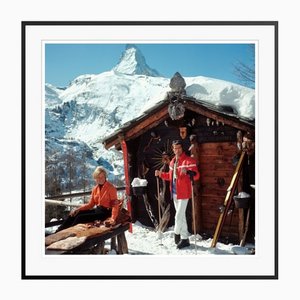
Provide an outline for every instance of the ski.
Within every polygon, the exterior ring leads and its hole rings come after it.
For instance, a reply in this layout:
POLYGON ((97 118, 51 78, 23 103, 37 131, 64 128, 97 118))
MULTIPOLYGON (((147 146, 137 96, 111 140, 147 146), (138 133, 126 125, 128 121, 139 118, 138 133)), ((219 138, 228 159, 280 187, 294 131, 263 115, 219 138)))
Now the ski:
POLYGON ((237 165, 229 186, 227 190, 227 193, 221 211, 213 238, 211 245, 211 247, 215 247, 219 238, 219 237, 224 225, 226 217, 233 199, 234 193, 236 189, 239 177, 240 176, 245 156, 245 151, 242 151, 237 165))

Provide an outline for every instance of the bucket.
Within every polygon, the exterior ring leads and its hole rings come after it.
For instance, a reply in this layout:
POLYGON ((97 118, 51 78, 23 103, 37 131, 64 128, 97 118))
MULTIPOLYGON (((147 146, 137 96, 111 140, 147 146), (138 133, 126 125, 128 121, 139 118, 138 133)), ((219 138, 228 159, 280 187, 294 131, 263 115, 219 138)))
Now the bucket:
POLYGON ((132 187, 133 193, 135 196, 141 196, 146 193, 146 187, 144 186, 135 186, 137 187, 132 187))
POLYGON ((251 198, 249 194, 242 192, 240 193, 236 196, 233 197, 235 203, 235 207, 238 208, 248 208, 249 206, 249 202, 250 198, 251 198))
POLYGON ((145 194, 146 192, 146 188, 148 183, 146 179, 134 178, 131 184, 132 186, 132 190, 134 195, 137 196, 141 196, 145 194))

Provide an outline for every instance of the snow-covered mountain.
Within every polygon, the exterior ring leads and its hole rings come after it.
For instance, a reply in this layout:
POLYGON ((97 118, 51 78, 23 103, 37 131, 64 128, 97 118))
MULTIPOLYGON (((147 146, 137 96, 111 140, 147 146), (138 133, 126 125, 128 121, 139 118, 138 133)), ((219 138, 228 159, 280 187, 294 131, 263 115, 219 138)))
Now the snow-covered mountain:
POLYGON ((143 75, 155 77, 162 77, 159 73, 159 72, 154 69, 150 68, 147 64, 145 58, 139 49, 134 45, 126 45, 126 49, 122 55, 122 56, 118 64, 113 68, 113 72, 118 73, 130 75, 143 75))
MULTIPOLYGON (((64 154, 71 153, 77 159, 75 163, 82 162, 83 155, 90 175, 96 165, 103 164, 110 172, 111 181, 115 176, 122 176, 123 172, 122 157, 118 151, 110 150, 105 150, 102 144, 102 139, 112 133, 126 122, 136 117, 159 101, 163 100, 169 89, 170 78, 164 78, 158 72, 147 65, 145 58, 139 49, 133 45, 128 45, 122 55, 118 64, 110 71, 98 74, 85 74, 76 78, 65 88, 58 88, 46 83, 45 88, 45 130, 46 160, 58 155, 62 157, 59 163, 63 165, 64 154)), ((203 101, 215 104, 232 105, 240 116, 251 119, 255 118, 255 94, 254 90, 229 82, 201 76, 195 77, 185 77, 187 95, 203 101)), ((71 181, 67 173, 68 166, 64 165, 60 180, 64 182, 65 189, 71 181)), ((77 173, 78 177, 82 176, 78 168, 77 173)))

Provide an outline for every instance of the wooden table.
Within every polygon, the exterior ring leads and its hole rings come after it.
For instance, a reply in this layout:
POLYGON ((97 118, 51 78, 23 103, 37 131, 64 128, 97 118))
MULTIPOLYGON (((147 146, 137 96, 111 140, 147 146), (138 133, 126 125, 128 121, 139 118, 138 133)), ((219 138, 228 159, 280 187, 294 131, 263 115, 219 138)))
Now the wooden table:
MULTIPOLYGON (((45 254, 50 255, 75 254, 106 254, 108 251, 104 248, 106 241, 110 239, 110 249, 115 250, 117 254, 127 254, 128 252, 127 240, 126 239, 125 232, 129 229, 130 223, 126 222, 116 227, 107 229, 106 231, 101 234, 89 236, 89 228, 83 232, 77 232, 74 236, 86 236, 85 241, 81 244, 71 249, 66 250, 60 249, 48 249, 45 246, 45 254)), ((69 230, 73 230, 71 226, 69 230)), ((50 235, 50 237, 54 235, 50 235)))

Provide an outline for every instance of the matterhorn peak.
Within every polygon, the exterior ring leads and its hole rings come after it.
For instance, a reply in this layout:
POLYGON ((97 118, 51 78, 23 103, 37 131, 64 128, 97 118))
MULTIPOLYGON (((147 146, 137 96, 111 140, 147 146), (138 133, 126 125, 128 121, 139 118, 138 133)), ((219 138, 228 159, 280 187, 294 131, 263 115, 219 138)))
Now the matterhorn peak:
POLYGON ((155 77, 163 77, 156 70, 149 67, 146 62, 145 58, 142 53, 138 48, 136 45, 131 44, 127 44, 125 50, 122 54, 121 58, 119 62, 113 69, 116 73, 120 73, 128 75, 143 75, 155 77))

